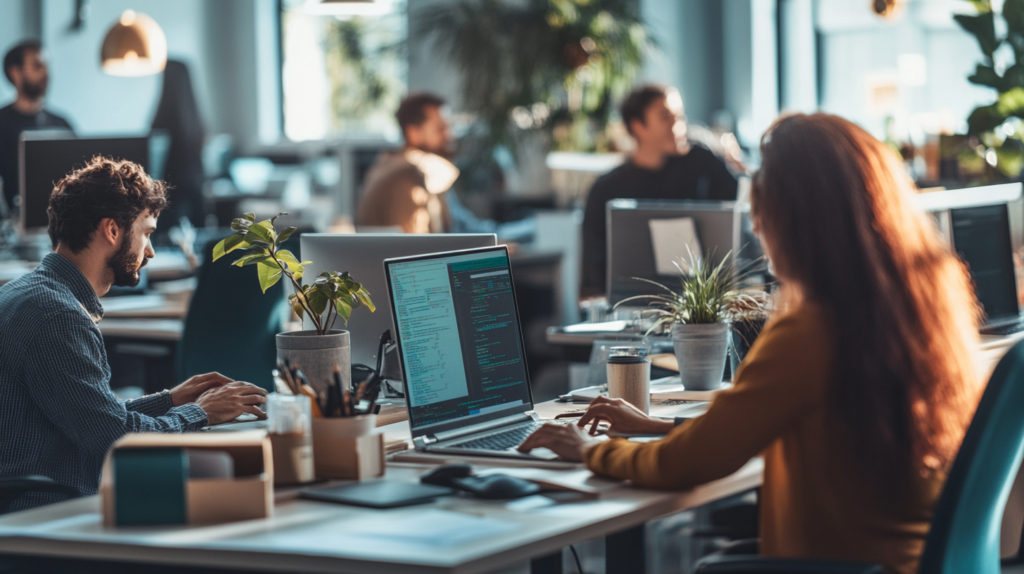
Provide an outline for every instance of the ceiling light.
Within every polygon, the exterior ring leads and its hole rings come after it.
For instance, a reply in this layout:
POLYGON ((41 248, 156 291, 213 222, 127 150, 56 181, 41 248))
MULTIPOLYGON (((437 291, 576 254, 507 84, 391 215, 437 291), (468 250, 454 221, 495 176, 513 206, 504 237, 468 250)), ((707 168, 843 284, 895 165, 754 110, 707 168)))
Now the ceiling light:
POLYGON ((105 73, 118 76, 141 76, 159 73, 164 70, 167 58, 167 43, 165 35, 159 25, 147 15, 130 10, 126 10, 119 19, 108 31, 104 39, 101 50, 102 67, 105 73))

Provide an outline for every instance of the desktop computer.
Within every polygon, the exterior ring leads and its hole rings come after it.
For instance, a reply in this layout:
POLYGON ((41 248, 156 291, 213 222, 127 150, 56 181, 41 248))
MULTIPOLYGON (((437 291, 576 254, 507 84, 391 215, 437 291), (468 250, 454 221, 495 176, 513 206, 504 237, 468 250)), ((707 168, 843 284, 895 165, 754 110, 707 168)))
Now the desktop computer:
POLYGON ((343 328, 350 332, 352 364, 364 364, 372 367, 376 364, 379 341, 384 332, 390 330, 395 338, 394 324, 388 300, 388 292, 383 263, 385 259, 497 245, 496 235, 492 234, 334 234, 307 233, 300 237, 302 258, 313 262, 306 268, 305 277, 312 278, 324 271, 347 271, 368 290, 376 306, 376 312, 372 313, 365 309, 356 310, 343 328))
POLYGON ((19 147, 19 163, 20 229, 22 233, 31 234, 45 231, 48 225, 47 206, 55 183, 96 155, 131 161, 140 165, 156 180, 162 177, 162 169, 152 169, 164 165, 164 158, 155 156, 166 155, 167 146, 151 145, 151 136, 78 138, 68 132, 58 131, 30 131, 22 134, 19 147))

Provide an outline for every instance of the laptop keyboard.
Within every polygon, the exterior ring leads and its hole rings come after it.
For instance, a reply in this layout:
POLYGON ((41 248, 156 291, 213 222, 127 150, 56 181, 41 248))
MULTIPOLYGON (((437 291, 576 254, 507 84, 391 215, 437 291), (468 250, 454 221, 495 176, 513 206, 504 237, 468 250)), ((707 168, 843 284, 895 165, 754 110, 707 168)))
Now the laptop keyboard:
POLYGON ((534 422, 528 425, 519 426, 509 430, 478 438, 453 444, 448 448, 462 448, 501 451, 509 449, 517 446, 543 424, 534 422))
POLYGON ((986 335, 1009 335, 1024 331, 1024 321, 1019 321, 1005 325, 984 327, 980 329, 980 333, 986 335))

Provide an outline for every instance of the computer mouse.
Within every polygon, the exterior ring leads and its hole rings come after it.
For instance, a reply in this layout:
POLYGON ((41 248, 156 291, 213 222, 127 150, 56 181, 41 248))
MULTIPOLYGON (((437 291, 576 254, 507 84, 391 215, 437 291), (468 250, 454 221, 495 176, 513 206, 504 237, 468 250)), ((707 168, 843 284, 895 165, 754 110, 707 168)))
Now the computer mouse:
POLYGON ((484 476, 479 475, 453 479, 451 486, 466 491, 482 499, 514 499, 533 495, 541 492, 541 487, 534 483, 515 477, 503 474, 492 474, 484 476))
POLYGON ((472 465, 468 463, 450 463, 438 467, 420 476, 421 483, 439 486, 453 486, 453 479, 470 477, 474 470, 472 465))

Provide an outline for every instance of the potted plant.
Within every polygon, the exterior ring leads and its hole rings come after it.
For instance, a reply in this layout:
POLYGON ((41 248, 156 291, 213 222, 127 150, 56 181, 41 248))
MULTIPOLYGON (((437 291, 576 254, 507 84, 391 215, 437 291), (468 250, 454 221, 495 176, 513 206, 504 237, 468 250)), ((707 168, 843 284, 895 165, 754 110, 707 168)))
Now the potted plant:
POLYGON ((215 245, 212 255, 214 261, 229 253, 240 250, 244 255, 232 263, 239 267, 256 265, 261 288, 264 292, 283 278, 291 282, 294 293, 287 298, 291 308, 300 319, 308 317, 315 329, 279 333, 276 338, 279 359, 297 363, 315 390, 323 393, 332 378, 335 364, 340 367, 344 388, 350 387, 351 367, 349 332, 333 328, 339 316, 346 324, 353 311, 364 305, 372 312, 376 310, 368 292, 346 272, 323 272, 310 284, 304 283, 304 266, 309 265, 310 261, 299 261, 291 251, 279 247, 296 231, 296 227, 288 227, 278 233, 273 224, 284 212, 268 220, 257 222, 254 214, 247 213, 231 222, 233 233, 215 245))
POLYGON ((731 370, 734 378, 740 365, 764 326, 771 312, 771 295, 761 287, 752 287, 734 292, 728 299, 724 311, 724 315, 730 326, 731 350, 729 354, 731 370))
POLYGON ((729 338, 729 326, 725 319, 726 305, 736 294, 737 280, 730 265, 731 251, 716 265, 710 264, 710 258, 697 258, 690 256, 691 264, 687 265, 683 259, 675 263, 680 273, 681 288, 677 292, 660 283, 642 278, 635 279, 653 284, 663 290, 665 294, 635 296, 620 301, 616 307, 631 301, 650 300, 650 307, 641 311, 641 317, 655 320, 647 333, 670 331, 682 385, 689 390, 714 390, 722 385, 729 338))

